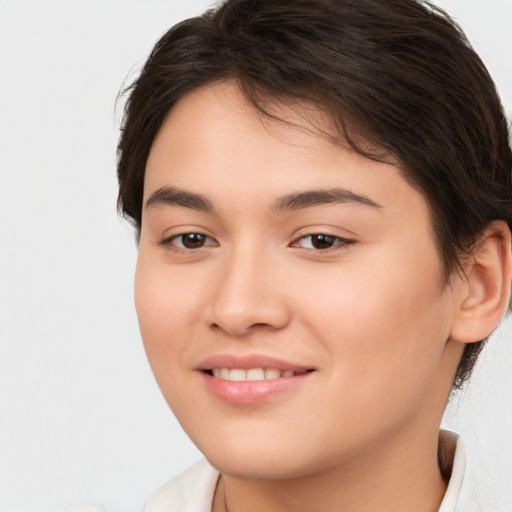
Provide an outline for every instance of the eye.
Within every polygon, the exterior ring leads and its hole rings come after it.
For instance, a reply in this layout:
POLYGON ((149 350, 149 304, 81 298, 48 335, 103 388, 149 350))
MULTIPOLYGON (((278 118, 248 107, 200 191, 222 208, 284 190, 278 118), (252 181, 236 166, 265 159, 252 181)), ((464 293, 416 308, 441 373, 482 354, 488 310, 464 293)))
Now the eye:
POLYGON ((301 237, 292 245, 307 249, 320 250, 326 250, 334 248, 340 246, 350 245, 353 241, 346 239, 333 235, 322 233, 312 234, 301 237))
POLYGON ((162 240, 159 244, 166 246, 174 246, 174 248, 191 250, 195 249, 199 249, 206 246, 214 246, 218 244, 215 241, 206 235, 199 233, 193 233, 185 233, 173 236, 169 238, 162 240))

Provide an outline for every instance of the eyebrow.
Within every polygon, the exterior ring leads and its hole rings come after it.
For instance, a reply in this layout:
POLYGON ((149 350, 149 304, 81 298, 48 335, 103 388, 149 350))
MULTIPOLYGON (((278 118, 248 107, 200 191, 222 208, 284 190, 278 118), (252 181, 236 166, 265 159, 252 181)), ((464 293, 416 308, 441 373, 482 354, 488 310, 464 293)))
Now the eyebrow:
MULTIPOLYGON (((337 204, 354 203, 376 208, 382 208, 379 204, 367 197, 343 188, 333 188, 331 189, 325 189, 311 190, 288 194, 279 198, 272 207, 273 211, 277 212, 292 211, 315 206, 319 206, 329 204, 337 204)), ((145 208, 154 208, 160 206, 180 206, 208 213, 214 213, 215 209, 213 205, 206 197, 201 194, 190 192, 172 187, 162 187, 152 193, 145 203, 145 208)))
POLYGON ((213 204, 203 195, 182 190, 172 187, 161 187, 150 195, 145 204, 145 209, 154 208, 160 206, 180 206, 208 213, 213 213, 215 210, 213 204))
POLYGON ((382 208, 382 206, 366 196, 357 194, 347 189, 341 188, 334 188, 330 189, 326 189, 312 190, 288 194, 278 199, 272 209, 279 212, 286 211, 291 211, 316 206, 331 204, 336 204, 355 203, 375 208, 382 208))

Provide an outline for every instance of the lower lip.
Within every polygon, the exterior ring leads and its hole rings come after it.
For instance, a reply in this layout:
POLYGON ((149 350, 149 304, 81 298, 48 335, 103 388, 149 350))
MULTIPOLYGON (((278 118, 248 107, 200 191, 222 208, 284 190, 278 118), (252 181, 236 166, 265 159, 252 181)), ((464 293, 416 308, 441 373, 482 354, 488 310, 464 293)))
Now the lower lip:
POLYGON ((249 405, 257 404, 268 400, 285 392, 289 391, 303 383, 307 379, 315 372, 308 372, 290 377, 282 377, 275 379, 252 381, 231 381, 214 377, 204 372, 200 372, 208 390, 217 397, 230 404, 249 405))

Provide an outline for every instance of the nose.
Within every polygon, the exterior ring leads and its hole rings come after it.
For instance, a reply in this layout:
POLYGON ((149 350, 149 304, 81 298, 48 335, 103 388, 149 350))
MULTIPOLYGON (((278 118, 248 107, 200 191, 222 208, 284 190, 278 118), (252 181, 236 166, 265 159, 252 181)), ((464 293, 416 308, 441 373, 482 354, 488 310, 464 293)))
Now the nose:
POLYGON ((284 288, 281 284, 279 265, 274 262, 271 257, 266 257, 253 251, 240 251, 223 261, 221 270, 217 276, 216 287, 212 296, 210 308, 210 324, 212 328, 221 330, 232 336, 242 337, 257 331, 273 331, 281 329, 290 322, 290 311, 284 288))

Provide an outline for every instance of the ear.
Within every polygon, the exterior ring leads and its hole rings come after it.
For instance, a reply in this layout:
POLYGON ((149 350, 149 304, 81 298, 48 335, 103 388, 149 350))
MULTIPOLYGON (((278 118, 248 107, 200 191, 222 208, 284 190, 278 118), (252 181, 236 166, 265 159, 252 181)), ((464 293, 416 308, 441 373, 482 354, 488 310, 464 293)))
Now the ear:
POLYGON ((506 223, 502 221, 495 221, 488 225, 474 247, 471 255, 464 264, 465 276, 457 276, 458 282, 455 288, 457 306, 450 335, 451 339, 464 343, 470 343, 482 340, 491 334, 502 318, 507 308, 510 294, 512 266, 511 233, 506 223))

